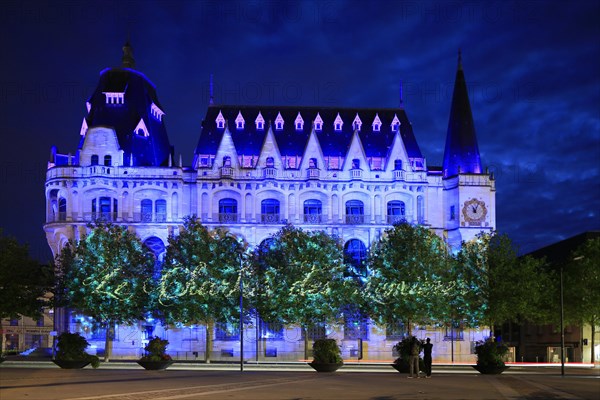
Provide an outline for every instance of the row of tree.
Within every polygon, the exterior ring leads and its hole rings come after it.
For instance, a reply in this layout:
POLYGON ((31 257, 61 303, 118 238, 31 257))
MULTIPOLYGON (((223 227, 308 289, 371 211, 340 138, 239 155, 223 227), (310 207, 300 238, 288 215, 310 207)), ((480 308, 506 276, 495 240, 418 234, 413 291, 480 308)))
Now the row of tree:
MULTIPOLYGON (((216 322, 236 323, 240 319, 239 310, 240 289, 243 280, 244 320, 260 315, 261 320, 302 327, 308 347, 307 328, 327 322, 338 322, 353 313, 367 315, 378 324, 384 326, 402 322, 409 332, 411 324, 449 325, 458 322, 467 327, 488 326, 507 321, 557 322, 560 314, 558 308, 558 277, 555 270, 545 268, 545 261, 527 257, 519 257, 509 238, 505 235, 487 234, 463 245, 458 253, 451 253, 442 239, 427 228, 406 224, 397 225, 389 229, 372 245, 365 262, 367 274, 360 276, 358 268, 345 258, 341 241, 321 231, 309 232, 287 225, 255 249, 249 250, 244 242, 222 228, 209 230, 193 217, 186 219, 179 235, 171 237, 161 264, 136 236, 124 227, 106 224, 92 226, 89 234, 78 242, 70 242, 56 259, 56 284, 54 290, 56 304, 77 310, 110 327, 117 323, 135 323, 151 315, 169 325, 204 324, 207 328, 206 349, 211 348, 211 333, 216 322)), ((585 278, 565 267, 565 281, 569 288, 565 299, 567 322, 597 324, 600 302, 600 280, 597 264, 600 241, 596 240, 579 249, 580 268, 586 267, 585 278)), ((22 255, 3 257, 0 273, 0 294, 8 284, 7 274, 22 255)), ((30 310, 11 306, 13 298, 6 302, 12 314, 3 307, 3 317, 15 314, 31 315, 30 310)), ((110 335, 107 335, 106 359, 110 358, 110 335)), ((40 304, 32 303, 33 309, 39 310, 40 304)), ((28 285, 47 289, 47 285, 28 285)), ((16 288, 19 293, 29 292, 16 288)))

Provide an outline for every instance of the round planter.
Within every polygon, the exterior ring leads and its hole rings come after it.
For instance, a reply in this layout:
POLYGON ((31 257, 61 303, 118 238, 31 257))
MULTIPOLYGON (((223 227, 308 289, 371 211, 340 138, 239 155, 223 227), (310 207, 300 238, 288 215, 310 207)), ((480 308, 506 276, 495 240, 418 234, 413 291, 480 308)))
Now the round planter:
POLYGON ((394 363, 390 364, 391 366, 399 372, 402 373, 409 373, 409 367, 408 363, 407 363, 401 362, 403 363, 394 363))
POLYGON ((174 361, 170 360, 162 361, 148 361, 138 360, 137 363, 145 369, 148 370, 163 370, 167 368, 171 365, 172 365, 174 361))
POLYGON ((90 361, 82 360, 65 360, 56 359, 52 360, 55 364, 61 368, 66 369, 79 369, 83 368, 89 364, 90 364, 90 361))
POLYGON ((334 372, 338 369, 343 366, 343 363, 318 363, 312 362, 307 364, 309 365, 318 372, 334 372))
POLYGON ((479 365, 473 365, 472 367, 482 374, 500 374, 509 368, 509 366, 501 366, 485 365, 487 366, 479 365))

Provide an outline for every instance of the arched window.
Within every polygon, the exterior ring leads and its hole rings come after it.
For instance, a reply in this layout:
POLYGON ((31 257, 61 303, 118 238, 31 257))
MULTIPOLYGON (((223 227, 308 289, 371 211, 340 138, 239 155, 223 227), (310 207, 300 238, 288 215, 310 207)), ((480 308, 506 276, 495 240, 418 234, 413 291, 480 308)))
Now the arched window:
POLYGON ((104 166, 111 166, 112 164, 112 157, 109 155, 105 155, 104 158, 104 166))
POLYGON ((60 221, 64 221, 66 220, 67 206, 67 202, 65 198, 59 198, 58 203, 58 220, 60 221))
POLYGON ((237 222, 237 215, 238 211, 237 206, 237 200, 230 198, 227 198, 219 200, 219 214, 218 218, 220 223, 233 222, 237 222))
POLYGON ((231 157, 229 156, 224 156, 223 159, 223 166, 226 167, 231 167, 231 157))
POLYGON ((346 219, 346 224, 359 224, 364 222, 364 206, 362 201, 358 200, 350 200, 345 203, 346 219))
POLYGON ((155 205, 156 218, 156 222, 166 222, 166 214, 167 216, 166 207, 166 200, 162 199, 158 199, 160 200, 156 200, 155 205))
POLYGON ((152 200, 148 199, 143 199, 141 202, 141 222, 152 222, 152 216, 153 212, 152 208, 152 200))
POLYGON ((99 163, 99 159, 98 155, 92 155, 91 158, 91 165, 98 165, 99 163))
POLYGON ((389 201, 387 204, 387 219, 388 224, 394 224, 399 223, 406 222, 405 202, 401 201, 398 201, 389 201))
POLYGON ((261 202, 261 222, 266 223, 278 223, 280 218, 280 202, 275 199, 266 199, 261 202))
POLYGON ((345 243, 344 250, 344 254, 345 262, 351 266, 350 274, 356 277, 362 278, 366 277, 366 269, 365 262, 367 253, 366 248, 363 242, 357 239, 352 239, 345 243))
POLYGON ((305 201, 303 205, 304 211, 304 222, 313 223, 318 223, 322 222, 322 201, 314 199, 310 199, 305 201))
POLYGON ((155 236, 153 236, 148 238, 144 241, 144 245, 147 249, 154 257, 155 261, 153 276, 154 279, 160 279, 163 261, 166 249, 164 244, 162 240, 155 236))
POLYGON ((266 162, 266 167, 269 168, 274 168, 274 158, 272 157, 267 157, 266 162))
POLYGON ((424 224, 425 220, 425 205, 423 196, 418 196, 417 201, 417 220, 419 224, 424 224))
POLYGON ((118 203, 117 199, 113 199, 110 197, 100 197, 97 202, 97 198, 92 200, 92 219, 110 222, 115 221, 118 209, 118 203))

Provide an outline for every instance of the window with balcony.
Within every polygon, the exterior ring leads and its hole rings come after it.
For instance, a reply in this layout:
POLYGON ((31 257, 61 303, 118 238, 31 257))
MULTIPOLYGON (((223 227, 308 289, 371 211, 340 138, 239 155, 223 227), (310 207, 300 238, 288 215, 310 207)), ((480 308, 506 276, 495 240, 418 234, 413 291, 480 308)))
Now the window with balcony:
POLYGON ((322 201, 314 199, 309 199, 304 202, 304 222, 311 223, 322 223, 322 201))
POLYGON ((100 198, 92 200, 92 219, 102 221, 111 222, 115 221, 118 209, 118 203, 117 199, 113 199, 110 197, 100 197, 100 198))
POLYGON ((367 253, 366 247, 363 242, 357 239, 352 239, 345 243, 344 250, 344 255, 345 261, 350 267, 349 273, 353 276, 358 278, 362 278, 366 277, 367 272, 365 263, 366 259, 367 253))
POLYGON ((92 166, 97 165, 99 165, 99 156, 97 155, 92 155, 91 158, 91 164, 92 166))
POLYGON ((387 203, 387 224, 394 224, 406 222, 406 212, 405 203, 402 201, 391 201, 387 203))
POLYGON ((160 199, 155 201, 155 209, 156 215, 155 222, 166 222, 166 217, 167 213, 166 208, 166 200, 162 199, 160 199))
POLYGON ((111 166, 112 164, 112 157, 109 155, 105 155, 104 158, 104 166, 111 166))
POLYGON ((280 219, 280 202, 275 199, 266 199, 261 202, 261 222, 266 223, 278 223, 280 219))
POLYGON ((227 198, 219 200, 219 222, 222 223, 237 222, 237 215, 238 211, 237 206, 237 200, 230 198, 227 198))
POLYGON ((152 217, 153 211, 152 200, 148 199, 143 199, 141 202, 141 222, 152 222, 152 217))
POLYGON ((397 159, 395 160, 394 161, 394 170, 398 171, 403 169, 403 164, 401 159, 397 159))
POLYGON ((347 224, 359 224, 364 223, 364 206, 362 201, 358 200, 350 200, 345 203, 346 221, 347 224))

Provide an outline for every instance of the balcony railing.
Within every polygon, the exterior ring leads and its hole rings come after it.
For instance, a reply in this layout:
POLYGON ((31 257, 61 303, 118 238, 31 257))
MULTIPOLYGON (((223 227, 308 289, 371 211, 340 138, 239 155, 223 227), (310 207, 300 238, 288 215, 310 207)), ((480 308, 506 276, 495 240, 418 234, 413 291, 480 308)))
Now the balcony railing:
POLYGON ((272 179, 276 178, 276 169, 272 167, 268 167, 263 170, 264 175, 262 176, 267 179, 272 179))
POLYGON ((307 171, 307 175, 308 179, 318 179, 320 175, 320 170, 316 168, 309 168, 307 171))
POLYGON ((221 170, 221 177, 224 178, 231 178, 233 175, 233 168, 229 167, 222 167, 221 170))
POLYGON ((350 170, 351 174, 351 178, 354 179, 361 179, 362 177, 362 172, 364 172, 360 169, 354 169, 350 170))
POLYGON ((387 215, 387 223, 391 225, 401 223, 405 223, 407 222, 407 218, 406 215, 387 215))
POLYGON ((305 223, 320 224, 324 222, 324 218, 322 214, 304 214, 303 216, 303 220, 305 223))
POLYGON ((240 219, 240 215, 235 213, 218 213, 217 216, 217 220, 221 223, 237 223, 240 219))
POLYGON ((360 215, 345 215, 345 223, 351 225, 364 224, 366 219, 366 215, 362 214, 360 215))
POLYGON ((397 170, 393 171, 394 175, 394 179, 397 180, 405 180, 405 171, 401 170, 397 170))
POLYGON ((280 223, 280 214, 261 214, 261 218, 260 219, 262 223, 269 224, 275 224, 280 223))

